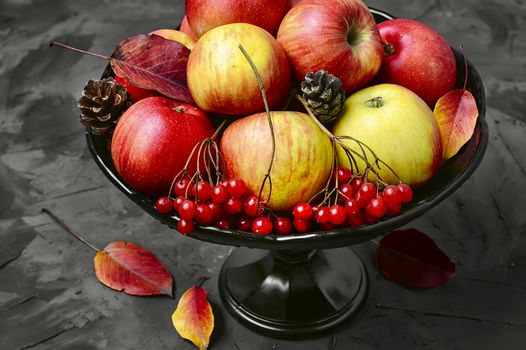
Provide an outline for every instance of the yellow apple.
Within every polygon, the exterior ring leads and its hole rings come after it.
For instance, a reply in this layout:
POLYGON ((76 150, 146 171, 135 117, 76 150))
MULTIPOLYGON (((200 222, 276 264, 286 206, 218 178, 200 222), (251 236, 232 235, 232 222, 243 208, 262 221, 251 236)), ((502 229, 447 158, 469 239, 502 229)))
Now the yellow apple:
MULTIPOLYGON (((358 91, 346 99, 343 114, 335 123, 333 127, 333 133, 337 136, 350 136, 368 145, 378 157, 392 168, 404 183, 411 185, 420 185, 433 176, 441 163, 442 145, 439 126, 431 110, 423 100, 410 90, 401 86, 393 84, 379 84, 358 91)), ((386 182, 395 184, 398 180, 392 172, 385 166, 381 166, 379 173, 381 178, 386 182)), ((341 165, 349 166, 349 160, 342 148, 338 147, 338 159, 341 165)), ((345 144, 358 152, 362 152, 356 143, 345 139, 345 144)), ((364 169, 365 163, 355 156, 360 169, 364 169)), ((371 164, 374 159, 370 152, 366 153, 371 164)), ((373 181, 377 178, 371 173, 368 180, 373 181)))
POLYGON ((195 44, 195 40, 187 34, 177 30, 171 29, 158 29, 149 33, 150 35, 153 34, 158 35, 166 39, 176 41, 180 43, 186 47, 190 50, 192 50, 195 44))
MULTIPOLYGON (((331 173, 331 167, 334 157, 332 144, 328 136, 304 113, 288 111, 272 112, 276 145, 272 168, 270 175, 272 182, 271 199, 268 206, 272 209, 279 212, 290 211, 295 204, 309 200, 324 187, 331 173)), ((272 139, 266 113, 261 113, 238 119, 226 128, 220 141, 220 151, 225 161, 225 173, 228 178, 238 178, 243 180, 253 194, 258 195, 272 155, 272 139)), ((269 192, 268 181, 261 196, 264 200, 268 198, 269 192)))

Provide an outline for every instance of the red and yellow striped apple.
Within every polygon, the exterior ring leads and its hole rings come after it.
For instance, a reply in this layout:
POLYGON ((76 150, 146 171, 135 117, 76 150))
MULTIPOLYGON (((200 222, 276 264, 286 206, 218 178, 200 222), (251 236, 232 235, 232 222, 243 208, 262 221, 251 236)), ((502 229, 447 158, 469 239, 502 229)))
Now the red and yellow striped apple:
POLYGON ((281 24, 276 38, 282 45, 290 61, 298 81, 302 81, 307 73, 323 69, 339 78, 346 93, 354 91, 364 86, 377 72, 381 63, 383 45, 373 17, 366 5, 360 0, 301 0, 286 15, 281 24))
POLYGON ((236 23, 217 27, 209 31, 198 40, 189 57, 187 68, 187 78, 188 86, 196 104, 205 111, 229 115, 245 115, 264 111, 264 105, 260 89, 254 73, 248 61, 239 48, 240 44, 244 47, 260 74, 264 85, 268 101, 271 109, 280 109, 288 98, 291 82, 289 62, 280 44, 266 31, 256 26, 245 23, 236 23))
MULTIPOLYGON (((409 89, 393 84, 381 84, 366 88, 356 92, 346 99, 342 116, 334 123, 333 132, 336 136, 351 136, 369 146, 378 157, 392 168, 404 183, 411 185, 420 185, 432 177, 440 165, 442 158, 442 145, 439 127, 433 113, 425 102, 409 89)), ((379 173, 383 180, 392 184, 398 184, 397 179, 387 167, 381 166, 379 173)), ((342 148, 338 147, 338 158, 340 165, 349 166, 349 161, 342 148)), ((361 149, 353 142, 345 140, 345 144, 361 154, 361 149)), ((364 169, 364 162, 356 158, 359 168, 364 169)), ((371 153, 367 152, 369 161, 374 162, 371 153)), ((376 177, 370 172, 369 180, 374 181, 376 177)))
MULTIPOLYGON (((275 155, 271 172, 272 189, 269 207, 278 212, 288 211, 297 203, 307 201, 324 187, 331 171, 331 167, 334 157, 332 144, 328 136, 304 113, 287 111, 272 112, 272 117, 276 142, 275 155)), ((254 194, 258 195, 262 182, 267 171, 272 154, 272 139, 266 113, 260 113, 236 120, 225 130, 220 143, 220 150, 225 160, 225 174, 231 178, 240 178, 254 194)), ((262 195, 262 199, 268 198, 269 192, 268 181, 262 195)))
POLYGON ((275 35, 282 20, 285 15, 292 6, 292 0, 186 0, 186 14, 190 27, 195 34, 200 37, 205 33, 213 28, 223 25, 233 23, 249 23, 261 27, 273 35, 275 35))
MULTIPOLYGON (((149 195, 167 195, 173 178, 182 170, 195 144, 204 139, 213 135, 215 128, 204 112, 194 106, 163 97, 148 97, 134 104, 125 112, 119 120, 112 137, 111 152, 114 165, 117 171, 130 187, 138 192, 149 195)), ((189 163, 188 173, 192 174, 196 171, 197 160, 189 163)))

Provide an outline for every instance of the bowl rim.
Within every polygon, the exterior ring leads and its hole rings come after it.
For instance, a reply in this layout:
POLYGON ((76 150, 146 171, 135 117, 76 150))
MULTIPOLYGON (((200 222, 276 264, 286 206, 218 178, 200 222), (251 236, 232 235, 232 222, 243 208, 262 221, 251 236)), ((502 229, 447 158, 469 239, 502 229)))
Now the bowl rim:
MULTIPOLYGON (((402 213, 396 216, 382 219, 376 223, 353 227, 338 228, 330 231, 316 231, 285 236, 271 235, 258 235, 253 233, 228 229, 223 229, 212 226, 204 226, 196 225, 196 229, 189 237, 208 242, 219 244, 274 250, 296 250, 330 248, 334 248, 362 243, 406 224, 418 217, 442 201, 457 189, 471 176, 482 160, 488 144, 489 134, 488 127, 485 117, 485 96, 483 84, 479 74, 473 65, 468 61, 469 73, 472 77, 471 82, 476 83, 480 93, 480 98, 477 102, 479 110, 479 115, 474 133, 468 142, 472 144, 474 138, 479 138, 472 156, 463 171, 458 173, 442 186, 441 190, 416 202, 404 207, 402 213)), ((157 212, 154 206, 155 200, 132 190, 116 171, 110 158, 102 156, 99 150, 104 149, 109 153, 109 148, 106 141, 100 137, 86 132, 86 141, 90 152, 94 160, 106 177, 124 194, 154 218, 174 229, 180 218, 176 215, 164 215, 157 212)), ((372 14, 385 20, 396 18, 380 10, 370 8, 372 14)), ((449 162, 458 157, 467 145, 466 145, 451 159, 445 162, 449 162)), ((452 48, 457 60, 462 56, 458 51, 452 48)), ((439 176, 442 165, 434 176, 439 176)), ((102 75, 108 77, 108 68, 102 75)))

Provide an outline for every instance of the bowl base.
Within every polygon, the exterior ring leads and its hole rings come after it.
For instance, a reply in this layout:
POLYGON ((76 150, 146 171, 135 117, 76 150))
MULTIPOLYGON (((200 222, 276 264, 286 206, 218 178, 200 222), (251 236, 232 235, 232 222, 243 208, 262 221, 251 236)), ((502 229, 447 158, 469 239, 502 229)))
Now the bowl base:
POLYGON ((219 291, 224 304, 229 312, 244 325, 264 335, 280 338, 297 339, 317 336, 341 324, 355 314, 366 299, 368 282, 366 271, 359 257, 348 247, 328 250, 282 251, 270 251, 242 248, 237 248, 224 263, 219 278, 219 291))

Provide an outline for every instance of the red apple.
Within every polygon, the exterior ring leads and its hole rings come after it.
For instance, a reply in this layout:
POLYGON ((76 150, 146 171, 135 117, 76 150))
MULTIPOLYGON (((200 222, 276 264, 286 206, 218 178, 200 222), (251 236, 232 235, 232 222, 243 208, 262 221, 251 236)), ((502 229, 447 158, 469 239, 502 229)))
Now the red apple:
POLYGON ((282 45, 290 61, 298 80, 302 81, 307 73, 323 69, 341 79, 344 90, 349 93, 362 87, 376 74, 380 66, 382 57, 382 43, 373 16, 365 4, 360 0, 302 0, 289 11, 283 20, 278 32, 277 39, 282 45))
POLYGON ((197 35, 195 35, 191 29, 188 22, 187 16, 185 15, 182 20, 180 26, 179 30, 184 33, 191 37, 194 41, 197 41, 198 39, 197 35))
POLYGON ((128 80, 124 78, 119 76, 114 77, 116 83, 124 86, 131 97, 133 103, 137 102, 145 98, 155 96, 160 96, 160 94, 154 90, 145 89, 137 87, 131 84, 128 80))
POLYGON ((244 115, 264 111, 264 105, 261 92, 255 75, 248 61, 239 48, 240 44, 244 47, 257 69, 263 81, 270 109, 280 109, 288 98, 290 87, 290 70, 287 58, 280 44, 266 31, 256 26, 245 23, 235 23, 217 27, 209 31, 198 40, 189 57, 187 68, 187 80, 189 89, 197 105, 205 111, 229 115, 244 115))
MULTIPOLYGON (((163 97, 148 97, 134 104, 122 115, 118 122, 112 138, 111 151, 113 162, 117 171, 121 176, 135 191, 149 195, 167 195, 173 178, 182 170, 195 144, 204 139, 211 136, 214 132, 214 125, 201 110, 194 106, 163 97)), ((188 170, 191 175, 196 171, 197 161, 191 161, 188 170)))
POLYGON ((384 58, 377 78, 378 82, 394 83, 408 88, 421 97, 428 105, 433 106, 440 97, 454 88, 457 74, 454 54, 445 39, 437 32, 423 23, 414 20, 401 18, 386 21, 379 24, 378 28, 384 44, 384 58))
MULTIPOLYGON (((334 157, 332 145, 328 136, 304 113, 286 111, 272 112, 272 117, 276 141, 275 154, 270 174, 272 182, 271 200, 268 204, 271 209, 279 212, 288 211, 297 203, 307 201, 324 187, 331 172, 331 167, 334 157)), ((266 113, 260 113, 236 120, 225 130, 220 143, 220 151, 225 161, 225 172, 227 177, 242 179, 251 192, 258 195, 272 155, 272 139, 266 113)), ((262 199, 267 199, 269 194, 269 183, 267 183, 262 194, 262 199)))
POLYGON ((186 0, 186 14, 190 26, 193 32, 199 37, 211 29, 225 24, 234 23, 249 23, 261 27, 275 36, 281 21, 287 12, 292 6, 292 0, 190 0, 186 0))

